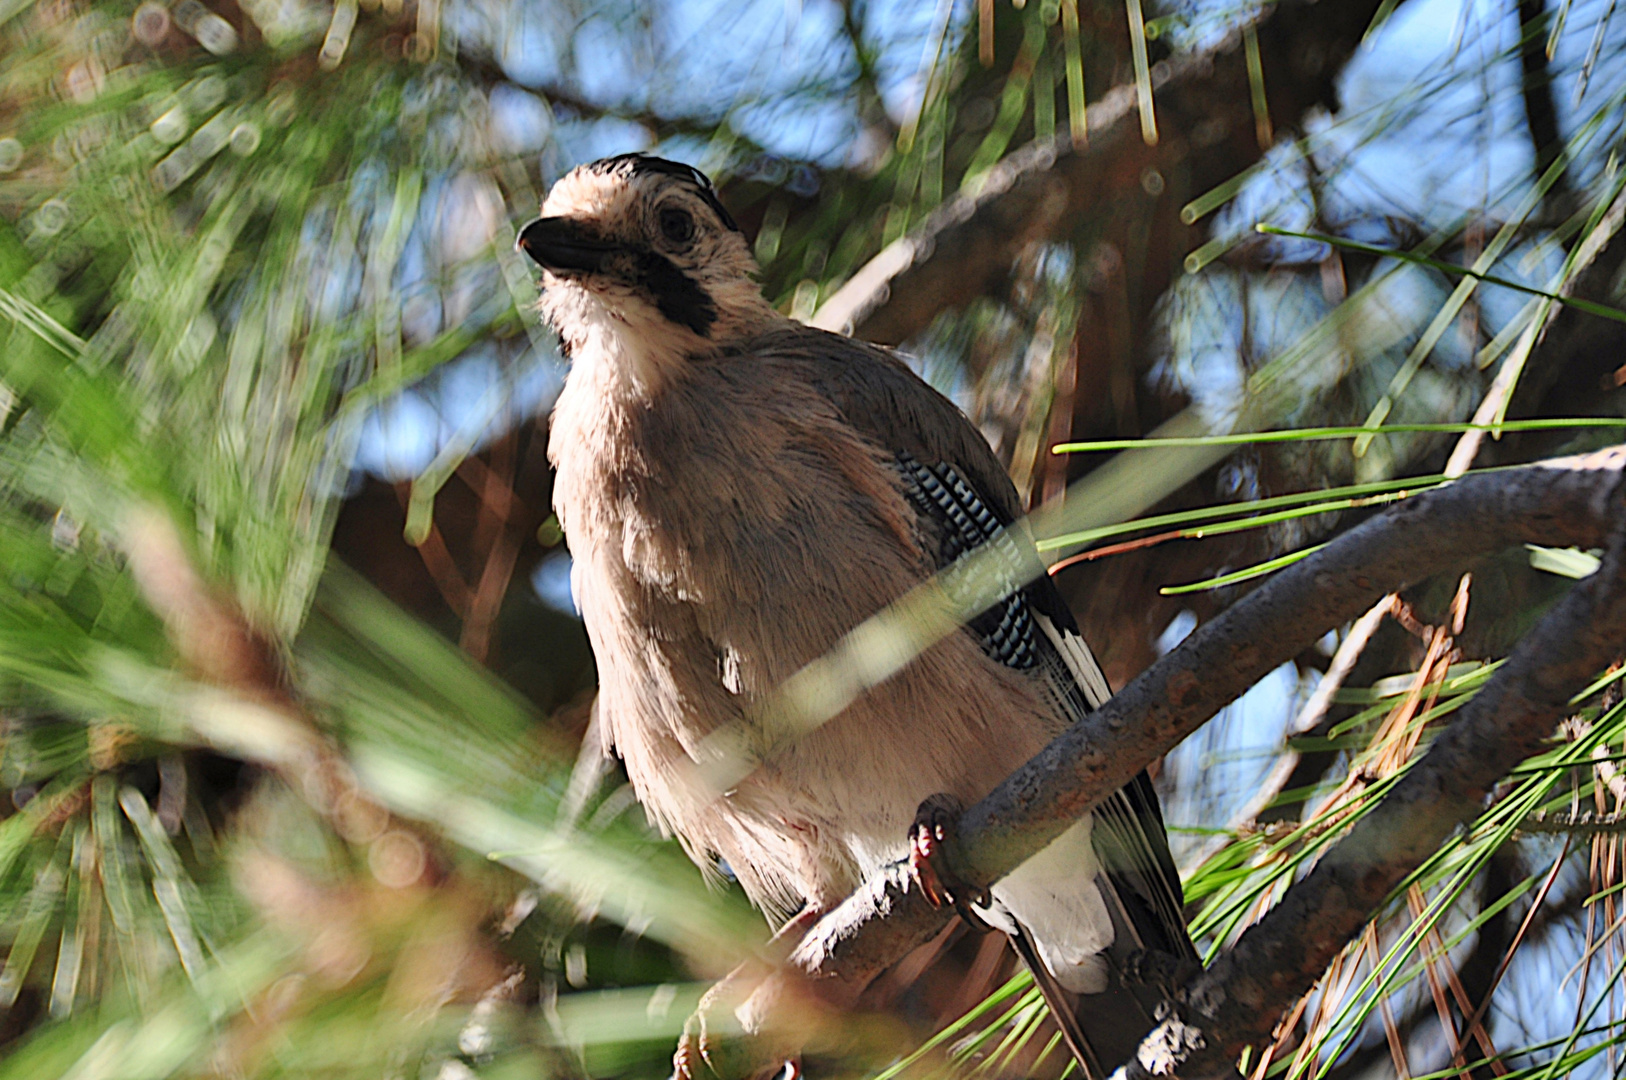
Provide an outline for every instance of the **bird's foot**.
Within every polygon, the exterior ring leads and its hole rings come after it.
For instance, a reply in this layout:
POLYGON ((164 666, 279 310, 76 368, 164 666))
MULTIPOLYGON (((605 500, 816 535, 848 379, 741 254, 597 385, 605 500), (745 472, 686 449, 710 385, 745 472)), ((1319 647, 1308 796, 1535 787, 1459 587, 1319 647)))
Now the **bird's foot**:
POLYGON ((674 1053, 672 1080, 801 1080, 802 1074, 800 1055, 783 1057, 763 1045, 760 1040, 738 1034, 718 1037, 707 1033, 704 1023, 695 1023, 696 1017, 691 1017, 674 1053))
POLYGON ((811 904, 780 929, 763 953, 740 965, 709 989, 686 1022, 673 1059, 673 1080, 802 1080, 801 1050, 811 1043, 819 1044, 840 1025, 840 1005, 818 997, 818 986, 801 977, 786 960, 823 911, 811 904))
POLYGON ((739 1013, 762 973, 758 965, 746 963, 709 989, 686 1022, 673 1057, 672 1080, 792 1080, 800 1074, 799 1057, 784 1054, 769 1040, 743 1027, 739 1013))
POLYGON ((707 1060, 709 1048, 702 1023, 697 1023, 697 1015, 690 1017, 680 1038, 674 1054, 671 1080, 703 1080, 716 1075, 707 1060))
POLYGON ((938 907, 951 903, 967 923, 974 928, 983 931, 990 929, 982 918, 974 912, 972 905, 986 906, 991 902, 988 890, 974 887, 965 882, 953 868, 951 852, 957 838, 958 822, 963 809, 959 800, 947 794, 936 794, 921 802, 910 830, 909 876, 929 902, 938 907))

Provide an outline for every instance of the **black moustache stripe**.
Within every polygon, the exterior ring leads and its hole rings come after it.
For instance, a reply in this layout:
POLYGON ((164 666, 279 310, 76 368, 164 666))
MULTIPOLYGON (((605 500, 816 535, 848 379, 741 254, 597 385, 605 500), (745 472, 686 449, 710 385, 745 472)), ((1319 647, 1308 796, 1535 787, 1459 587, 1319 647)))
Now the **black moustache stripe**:
POLYGON ((639 283, 649 291, 662 315, 673 322, 684 326, 705 337, 717 319, 716 304, 700 284, 686 274, 670 260, 656 252, 646 249, 636 253, 634 270, 639 283))

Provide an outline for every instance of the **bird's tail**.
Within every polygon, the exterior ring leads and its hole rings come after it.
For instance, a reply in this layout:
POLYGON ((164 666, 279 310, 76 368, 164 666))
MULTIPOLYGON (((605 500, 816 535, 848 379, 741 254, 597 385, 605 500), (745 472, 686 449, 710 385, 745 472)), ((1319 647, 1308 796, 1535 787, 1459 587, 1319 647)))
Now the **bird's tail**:
POLYGON ((1143 1036, 1156 1025, 1157 1004, 1162 992, 1150 985, 1127 985, 1116 966, 1109 976, 1108 985, 1098 993, 1076 993, 1065 988, 1046 964, 1031 933, 1018 922, 1014 931, 1007 934, 1013 948, 1030 970, 1069 1051, 1087 1080, 1105 1080, 1136 1054, 1143 1036))
POLYGON ((1082 1070, 1086 1080, 1105 1080, 1106 1074, 1101 1066, 1099 1057, 1079 1024, 1074 1010, 1077 997, 1062 988, 1040 957, 1028 931, 1018 922, 1014 933, 1008 935, 1011 944, 1030 971, 1071 1054, 1082 1070))

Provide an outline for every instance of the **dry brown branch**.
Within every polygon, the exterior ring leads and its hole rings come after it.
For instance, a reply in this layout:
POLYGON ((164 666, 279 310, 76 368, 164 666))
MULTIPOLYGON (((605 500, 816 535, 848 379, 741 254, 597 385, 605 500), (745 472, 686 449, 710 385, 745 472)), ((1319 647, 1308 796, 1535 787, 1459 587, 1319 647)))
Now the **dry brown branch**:
MULTIPOLYGON (((1257 162, 1259 155, 1241 27, 1214 48, 1157 63, 1153 68, 1156 115, 1165 137, 1154 147, 1143 142, 1134 85, 1118 87, 1089 109, 1089 143, 1075 147, 1065 138, 1032 144, 1003 160, 977 189, 949 199, 910 233, 878 253, 818 310, 815 325, 887 343, 899 343, 926 327, 938 313, 998 290, 1021 250, 1035 241, 1068 235, 1084 221, 1139 217, 1138 212, 1117 212, 1120 203, 1161 200, 1155 224, 1142 235, 1162 256, 1145 259, 1146 280, 1133 282, 1133 292, 1150 300, 1162 292, 1169 271, 1200 239, 1178 215, 1182 202, 1257 162)), ((1312 106, 1331 102, 1335 72, 1360 41, 1380 3, 1372 0, 1329 5, 1291 1, 1269 6, 1256 26, 1270 115, 1278 127, 1294 127, 1312 106)))
MULTIPOLYGON (((1243 1046, 1267 1036, 1273 1017, 1312 985, 1328 958, 1373 915, 1403 878, 1479 812, 1494 783, 1522 759, 1538 752, 1590 679, 1617 657, 1626 641, 1626 538, 1618 476, 1595 486, 1586 516, 1607 530, 1608 553, 1600 570, 1570 591, 1516 647, 1507 662, 1392 791, 1322 859, 1308 877, 1291 888, 1280 903, 1184 992, 1177 1013, 1142 1045, 1142 1060, 1156 1061, 1155 1051, 1177 1038, 1179 1048, 1167 1062, 1185 1076, 1220 1075, 1243 1046)), ((1620 469, 1619 450, 1574 461, 1577 469, 1620 469)), ((1571 477, 1553 474, 1550 465, 1520 472, 1554 475, 1555 483, 1568 484, 1571 477)))
MULTIPOLYGON (((465 618, 473 599, 473 593, 451 554, 437 522, 431 520, 428 532, 416 548, 424 568, 444 602, 461 619, 465 618)), ((394 485, 397 499, 403 510, 409 505, 410 485, 402 481, 394 485)))
POLYGON ((477 457, 467 457, 458 470, 481 502, 470 547, 476 553, 485 553, 481 572, 464 612, 459 646, 479 663, 488 664, 496 620, 511 579, 523 537, 517 533, 513 519, 518 500, 513 489, 516 467, 516 436, 512 432, 497 441, 492 448, 492 462, 489 467, 477 457))
MULTIPOLYGON (((1226 955, 1184 993, 1180 1010, 1142 1046, 1148 1061, 1225 1073, 1243 1045, 1267 1040, 1282 1012, 1297 999, 1385 899, 1393 885, 1477 809, 1484 790, 1548 736, 1573 695, 1626 645, 1626 604, 1616 602, 1621 582, 1621 478, 1626 446, 1595 454, 1469 477, 1396 505, 1284 571, 1197 631, 1090 717, 1071 728, 964 816, 952 858, 961 877, 978 885, 998 880, 1272 669, 1389 592, 1519 543, 1612 547, 1603 571, 1576 587, 1539 625, 1396 790, 1226 955)), ((877 974, 941 930, 949 915, 906 889, 895 875, 879 875, 813 927, 775 983, 795 981, 826 1003, 849 1007, 877 974)), ((770 1000, 796 1000, 780 985, 765 989, 770 1000)))
MULTIPOLYGON (((348 823, 360 813, 376 820, 378 827, 369 831, 376 843, 404 837, 424 852, 433 848, 416 827, 398 820, 362 790, 346 760, 302 704, 286 676, 282 658, 273 642, 259 632, 229 598, 210 586, 198 572, 172 518, 161 509, 143 505, 126 514, 121 540, 133 577, 145 601, 161 619, 181 664, 202 686, 191 702, 191 724, 198 738, 227 754, 274 769, 344 836, 352 832, 348 823)), ((411 877, 391 882, 397 889, 412 884, 431 870, 425 859, 411 877)))

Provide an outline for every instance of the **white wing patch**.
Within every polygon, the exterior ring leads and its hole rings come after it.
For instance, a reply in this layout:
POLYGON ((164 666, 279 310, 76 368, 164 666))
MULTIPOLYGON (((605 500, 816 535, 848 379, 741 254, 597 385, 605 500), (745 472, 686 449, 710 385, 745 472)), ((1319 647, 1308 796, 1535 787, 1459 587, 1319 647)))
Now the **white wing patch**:
POLYGON ((1091 710, 1099 708, 1113 695, 1102 670, 1082 636, 1059 630, 1048 616, 1036 614, 1036 621, 1055 646, 1084 694, 1091 710))

